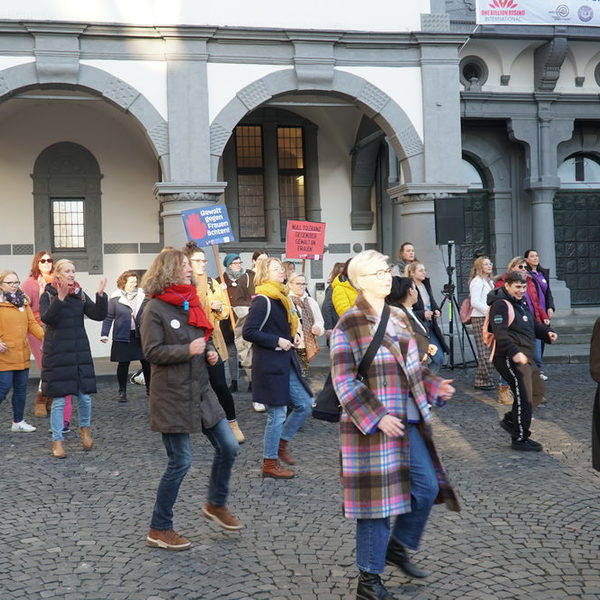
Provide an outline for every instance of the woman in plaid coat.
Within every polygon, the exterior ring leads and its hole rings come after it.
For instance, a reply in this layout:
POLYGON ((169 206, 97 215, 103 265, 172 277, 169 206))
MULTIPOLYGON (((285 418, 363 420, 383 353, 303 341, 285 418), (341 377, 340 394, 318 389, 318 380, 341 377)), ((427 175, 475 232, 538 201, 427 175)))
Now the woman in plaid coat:
POLYGON ((340 421, 342 485, 345 517, 357 519, 356 538, 357 565, 360 573, 356 600, 392 599, 379 578, 386 562, 398 566, 411 577, 425 577, 425 573, 409 560, 406 548, 416 550, 434 502, 445 502, 451 510, 459 510, 458 503, 448 482, 432 441, 429 404, 437 398, 448 399, 455 393, 450 381, 434 376, 420 365, 417 344, 409 332, 401 310, 392 307, 382 343, 369 369, 367 379, 360 383, 356 378, 358 366, 372 339, 380 319, 392 280, 386 257, 374 250, 359 253, 349 264, 348 274, 360 292, 355 304, 340 319, 331 336, 332 381, 343 409, 340 421), (390 519, 395 516, 390 538, 390 519))

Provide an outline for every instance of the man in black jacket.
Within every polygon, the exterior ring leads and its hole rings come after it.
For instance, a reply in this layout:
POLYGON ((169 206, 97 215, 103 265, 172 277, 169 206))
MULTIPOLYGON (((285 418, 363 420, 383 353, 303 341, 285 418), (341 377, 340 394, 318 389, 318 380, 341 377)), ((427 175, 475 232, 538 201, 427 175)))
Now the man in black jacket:
POLYGON ((543 445, 530 439, 530 427, 532 412, 541 402, 544 392, 544 384, 540 377, 540 373, 533 359, 536 337, 551 343, 557 339, 557 335, 548 327, 535 321, 524 298, 527 286, 525 276, 519 272, 510 272, 506 277, 504 287, 494 289, 488 294, 487 301, 489 308, 489 324, 496 340, 496 348, 493 360, 495 368, 510 386, 514 399, 512 411, 505 414, 500 425, 512 435, 512 448, 516 450, 541 451, 543 445))

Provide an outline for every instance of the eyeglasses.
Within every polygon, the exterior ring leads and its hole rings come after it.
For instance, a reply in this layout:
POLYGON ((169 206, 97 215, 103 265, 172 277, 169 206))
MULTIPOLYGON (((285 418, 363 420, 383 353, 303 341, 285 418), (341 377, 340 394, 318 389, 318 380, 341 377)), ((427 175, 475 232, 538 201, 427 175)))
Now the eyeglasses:
POLYGON ((18 281, 2 281, 1 283, 8 285, 16 285, 18 286, 21 282, 17 280, 18 281))
POLYGON ((518 265, 518 269, 524 270, 526 269, 526 265, 518 265))
POLYGON ((240 260, 235 260, 230 263, 230 264, 234 264, 239 265, 237 264, 242 264, 242 261, 240 260))
POLYGON ((53 259, 52 258, 44 259, 43 258, 39 260, 39 263, 43 264, 48 263, 53 263, 53 259))
POLYGON ((391 274, 392 270, 391 268, 389 268, 385 269, 379 270, 373 273, 364 274, 364 276, 374 276, 378 279, 381 280, 385 278, 386 276, 391 274))
POLYGON ((208 261, 209 260, 203 259, 191 259, 191 263, 192 262, 207 263, 208 261))
POLYGON ((295 281, 291 283, 294 285, 305 286, 308 284, 305 282, 299 282, 295 281))

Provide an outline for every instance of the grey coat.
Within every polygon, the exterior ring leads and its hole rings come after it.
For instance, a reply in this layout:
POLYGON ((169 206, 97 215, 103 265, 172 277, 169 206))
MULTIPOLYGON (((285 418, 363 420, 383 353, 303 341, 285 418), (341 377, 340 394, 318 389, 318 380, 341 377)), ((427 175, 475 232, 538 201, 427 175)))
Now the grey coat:
MULTIPOLYGON (((213 427, 226 416, 210 385, 205 354, 194 356, 189 355, 189 345, 191 341, 204 335, 204 329, 197 328, 188 324, 188 314, 182 307, 174 306, 156 298, 149 301, 145 307, 141 327, 142 348, 147 361, 151 364, 152 376, 150 384, 150 426, 152 430, 164 433, 192 433, 213 427)), ((207 350, 214 349, 207 344, 207 350)))

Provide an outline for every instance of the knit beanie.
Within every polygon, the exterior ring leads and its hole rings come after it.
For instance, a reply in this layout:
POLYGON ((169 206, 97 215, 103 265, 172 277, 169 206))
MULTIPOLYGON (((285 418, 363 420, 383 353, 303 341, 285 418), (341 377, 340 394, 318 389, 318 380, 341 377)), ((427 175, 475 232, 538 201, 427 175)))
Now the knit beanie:
POLYGON ((235 260, 239 258, 240 258, 239 254, 234 253, 230 253, 225 256, 225 257, 223 261, 223 266, 227 267, 235 260))

